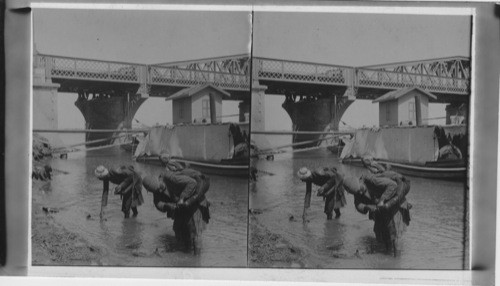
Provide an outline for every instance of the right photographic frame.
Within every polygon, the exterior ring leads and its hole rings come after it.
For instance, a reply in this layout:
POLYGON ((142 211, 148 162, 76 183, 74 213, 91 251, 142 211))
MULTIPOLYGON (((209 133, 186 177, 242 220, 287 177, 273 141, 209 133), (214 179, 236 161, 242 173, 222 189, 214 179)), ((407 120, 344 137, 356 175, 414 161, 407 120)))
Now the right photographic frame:
POLYGON ((264 11, 254 11, 253 24, 251 137, 253 153, 249 194, 249 227, 248 266, 255 267, 334 269, 422 269, 469 270, 470 201, 469 196, 469 130, 471 98, 472 16, 464 14, 417 14, 413 11, 387 14, 381 10, 375 13, 347 12, 343 13, 264 11))

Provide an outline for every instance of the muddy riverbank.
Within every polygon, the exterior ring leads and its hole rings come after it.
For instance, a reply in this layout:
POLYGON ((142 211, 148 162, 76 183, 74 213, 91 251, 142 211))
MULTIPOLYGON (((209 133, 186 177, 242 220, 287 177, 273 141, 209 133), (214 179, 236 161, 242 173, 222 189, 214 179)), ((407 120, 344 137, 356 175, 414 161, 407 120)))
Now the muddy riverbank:
POLYGON ((259 267, 263 268, 268 267, 274 267, 299 268, 303 266, 302 260, 303 254, 301 250, 294 246, 281 235, 274 233, 258 222, 256 215, 249 213, 249 226, 252 230, 249 237, 249 249, 248 253, 249 257, 249 267, 259 267))
POLYGON ((33 265, 62 265, 66 264, 77 265, 100 265, 100 259, 104 252, 98 247, 90 243, 80 236, 74 233, 69 231, 61 225, 54 221, 53 214, 57 212, 57 208, 42 205, 37 198, 47 191, 50 182, 45 182, 33 180, 32 223, 32 261, 33 265))
MULTIPOLYGON (((316 168, 324 166, 335 166, 343 173, 359 177, 366 171, 362 168, 341 164, 336 156, 325 150, 315 150, 287 155, 276 156, 274 161, 260 160, 256 161, 256 168, 263 171, 249 192, 250 209, 259 211, 255 216, 257 223, 250 219, 249 231, 250 245, 255 237, 268 237, 269 243, 265 238, 262 244, 257 238, 257 246, 250 249, 256 251, 254 261, 250 259, 250 266, 258 267, 268 265, 275 252, 278 257, 283 255, 283 250, 274 246, 281 245, 280 239, 270 239, 276 237, 285 238, 287 247, 303 254, 297 262, 306 268, 353 269, 464 269, 467 264, 467 221, 464 217, 466 196, 464 183, 411 177, 411 190, 406 199, 413 205, 410 224, 401 240, 401 255, 395 258, 386 251, 385 247, 377 242, 373 230, 373 222, 367 216, 356 212, 352 195, 346 195, 347 205, 341 209, 342 217, 328 221, 324 212, 324 201, 315 195, 311 199, 311 206, 307 211, 307 223, 302 223, 302 214, 306 185, 297 178, 296 173, 301 167, 316 168), (272 235, 264 233, 262 229, 267 229, 272 235), (274 175, 264 175, 270 172, 274 175)), ((277 259, 288 263, 293 257, 277 259)), ((314 186, 313 195, 318 187, 314 186)))
POLYGON ((144 164, 133 161, 129 153, 118 148, 111 150, 101 150, 71 155, 67 159, 51 158, 48 163, 54 171, 51 180, 44 181, 33 179, 32 196, 32 259, 34 265, 56 265, 63 266, 80 265, 131 266, 228 267, 247 267, 247 237, 248 179, 210 175, 211 185, 206 197, 211 204, 210 210, 211 218, 201 238, 201 252, 197 255, 184 252, 178 247, 173 230, 173 221, 155 208, 152 195, 143 190, 144 202, 138 209, 139 213, 137 217, 126 219, 121 211, 121 198, 110 193, 105 211, 105 221, 101 222, 99 217, 103 184, 94 175, 95 167, 101 164, 107 166, 133 165, 142 176, 148 175, 157 176, 163 169, 158 166, 144 164))

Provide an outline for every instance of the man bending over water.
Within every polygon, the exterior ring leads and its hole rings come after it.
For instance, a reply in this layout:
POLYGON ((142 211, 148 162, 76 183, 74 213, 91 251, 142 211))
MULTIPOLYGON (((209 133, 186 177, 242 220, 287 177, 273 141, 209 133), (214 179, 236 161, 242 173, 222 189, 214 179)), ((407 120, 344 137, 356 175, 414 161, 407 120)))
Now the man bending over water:
POLYGON ((167 167, 163 173, 157 178, 148 176, 143 179, 143 183, 146 189, 153 194, 153 198, 155 206, 159 211, 167 213, 167 217, 174 219, 173 229, 178 242, 183 243, 186 250, 192 249, 196 255, 199 252, 200 244, 200 235, 210 217, 209 212, 209 204, 205 197, 205 194, 209 187, 209 179, 199 172, 188 168, 184 169, 177 169, 174 171, 167 167))
POLYGON ((398 245, 401 237, 406 228, 409 224, 410 220, 409 210, 411 206, 406 200, 405 195, 409 190, 403 182, 398 183, 390 178, 391 175, 396 177, 397 173, 391 172, 395 174, 387 174, 387 177, 383 175, 364 175, 359 179, 351 176, 344 178, 343 183, 346 191, 354 196, 354 201, 357 211, 363 214, 369 214, 369 218, 374 221, 374 230, 377 241, 384 243, 388 251, 392 251, 395 257, 399 252, 398 245))
MULTIPOLYGON (((138 215, 137 207, 141 205, 144 202, 142 194, 142 180, 139 174, 135 171, 133 166, 121 166, 121 167, 109 170, 103 166, 98 166, 95 171, 95 174, 99 180, 103 180, 103 191, 106 196, 109 189, 109 181, 118 186, 115 189, 114 194, 120 195, 122 199, 122 211, 124 214, 125 218, 129 218, 131 208, 134 217, 138 215)), ((101 213, 101 220, 102 218, 102 211, 101 213)))
POLYGON ((325 204, 324 211, 327 216, 327 220, 331 220, 334 210, 336 215, 335 218, 341 217, 340 208, 346 205, 345 192, 342 183, 342 176, 337 171, 336 167, 327 167, 319 168, 313 171, 311 171, 305 167, 304 167, 299 170, 298 175, 300 179, 308 184, 313 184, 321 187, 317 191, 317 196, 323 196, 325 200, 325 204))

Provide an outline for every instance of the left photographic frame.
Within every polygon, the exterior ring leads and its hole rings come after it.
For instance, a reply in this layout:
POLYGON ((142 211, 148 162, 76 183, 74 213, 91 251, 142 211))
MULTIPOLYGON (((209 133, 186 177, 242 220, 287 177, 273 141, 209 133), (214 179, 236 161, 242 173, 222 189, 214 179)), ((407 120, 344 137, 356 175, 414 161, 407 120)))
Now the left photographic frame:
POLYGON ((33 9, 33 50, 32 133, 33 147, 31 184, 31 266, 247 267, 247 232, 250 88, 250 13, 243 11, 190 11, 33 9))

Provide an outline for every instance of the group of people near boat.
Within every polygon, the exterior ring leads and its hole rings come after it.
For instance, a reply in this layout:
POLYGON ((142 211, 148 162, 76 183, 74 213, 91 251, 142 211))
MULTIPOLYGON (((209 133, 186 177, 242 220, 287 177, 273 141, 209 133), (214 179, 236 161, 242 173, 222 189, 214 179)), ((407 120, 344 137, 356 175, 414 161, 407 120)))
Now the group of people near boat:
POLYGON ((410 181, 402 175, 375 161, 368 156, 362 159, 363 165, 370 171, 358 178, 342 174, 336 167, 323 167, 312 171, 305 167, 301 168, 297 175, 302 181, 319 186, 316 194, 325 198, 325 204, 324 211, 328 220, 332 219, 334 210, 337 219, 341 216, 340 209, 346 205, 345 191, 353 195, 355 208, 360 214, 368 215, 369 219, 374 221, 374 231, 377 241, 384 243, 387 249, 396 256, 400 252, 399 241, 410 221, 410 214, 411 204, 407 202, 406 197, 410 189, 410 181))
POLYGON ((122 166, 109 170, 103 166, 98 166, 95 171, 97 178, 103 181, 103 190, 107 190, 110 182, 117 185, 113 193, 122 197, 122 208, 125 218, 129 218, 131 210, 134 217, 138 215, 137 207, 143 204, 142 187, 153 194, 153 202, 156 209, 174 220, 173 227, 176 239, 186 251, 193 251, 196 255, 200 249, 200 236, 210 218, 209 208, 210 204, 205 197, 210 185, 209 178, 203 174, 180 163, 171 159, 168 154, 161 154, 158 159, 163 163, 164 169, 159 176, 147 176, 143 177, 131 166, 122 166))

